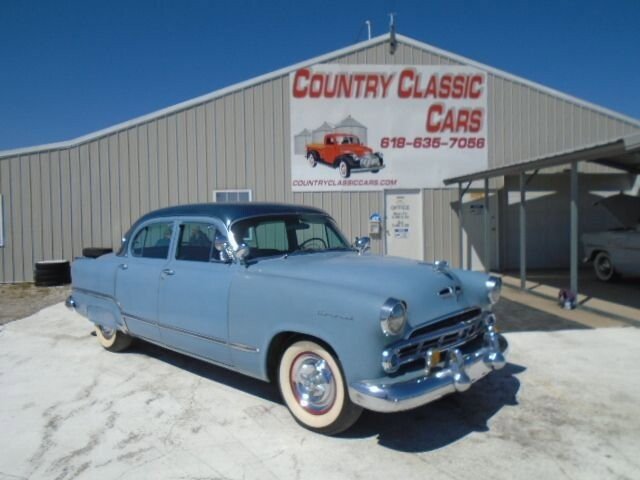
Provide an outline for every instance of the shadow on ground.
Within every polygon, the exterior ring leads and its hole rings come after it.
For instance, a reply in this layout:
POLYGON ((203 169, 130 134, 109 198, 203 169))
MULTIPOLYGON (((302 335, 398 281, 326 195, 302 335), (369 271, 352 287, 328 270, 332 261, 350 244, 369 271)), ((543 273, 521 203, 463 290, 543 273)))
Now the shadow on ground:
MULTIPOLYGON (((586 301, 592 298, 600 299, 619 304, 628 307, 640 309, 640 277, 622 277, 610 282, 604 282, 598 281, 591 268, 585 269, 579 269, 578 288, 580 294, 587 297, 586 301)), ((568 271, 542 270, 535 270, 527 272, 527 280, 536 284, 531 289, 534 293, 540 285, 546 285, 557 289, 568 288, 570 284, 568 271)), ((517 278, 520 274, 517 272, 510 271, 505 273, 517 278)))
POLYGON ((516 375, 524 371, 524 367, 508 363, 503 369, 492 373, 472 386, 467 392, 452 394, 432 403, 410 411, 388 414, 365 411, 356 425, 340 436, 348 438, 356 438, 376 436, 380 445, 395 450, 406 452, 426 452, 436 450, 447 446, 474 432, 485 432, 489 430, 488 421, 505 406, 514 406, 518 404, 517 399, 520 383, 516 375))
MULTIPOLYGON (((520 387, 520 383, 516 375, 524 371, 524 367, 508 363, 503 369, 492 373, 475 384, 466 392, 449 395, 435 402, 416 409, 405 412, 387 414, 365 411, 359 421, 349 430, 338 437, 343 438, 356 438, 377 437, 379 445, 395 450, 406 452, 423 452, 435 450, 446 446, 474 432, 485 432, 489 430, 488 421, 505 406, 517 406, 517 393, 520 387)), ((139 341, 127 352, 133 354, 143 354, 157 359, 205 378, 280 405, 285 408, 276 385, 263 382, 151 344, 139 341)))
POLYGON ((513 301, 502 297, 498 303, 492 308, 498 320, 497 324, 501 332, 543 331, 569 330, 574 329, 587 329, 591 328, 580 323, 576 322, 538 310, 529 305, 513 301))

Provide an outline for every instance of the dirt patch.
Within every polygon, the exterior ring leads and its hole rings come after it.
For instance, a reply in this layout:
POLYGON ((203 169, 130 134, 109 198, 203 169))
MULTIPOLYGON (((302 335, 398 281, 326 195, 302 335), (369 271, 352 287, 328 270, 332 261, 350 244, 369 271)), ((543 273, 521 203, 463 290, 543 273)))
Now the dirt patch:
POLYGON ((72 287, 68 286, 48 287, 36 287, 31 283, 22 283, 20 284, 10 284, 0 285, 0 325, 8 323, 14 320, 29 316, 48 306, 64 301, 70 293, 72 287))

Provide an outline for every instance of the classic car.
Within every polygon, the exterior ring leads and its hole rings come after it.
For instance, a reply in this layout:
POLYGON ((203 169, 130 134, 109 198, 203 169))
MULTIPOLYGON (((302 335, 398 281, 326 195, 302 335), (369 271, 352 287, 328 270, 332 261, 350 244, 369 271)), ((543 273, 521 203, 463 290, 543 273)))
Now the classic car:
POLYGON ((126 349, 135 337, 278 385, 284 402, 298 423, 314 431, 332 435, 347 429, 357 420, 363 408, 381 412, 392 412, 415 408, 453 392, 467 390, 473 382, 505 364, 507 340, 497 332, 491 306, 500 298, 501 279, 474 272, 450 269, 446 262, 431 263, 368 254, 369 241, 365 236, 351 245, 328 214, 317 208, 269 203, 239 204, 200 204, 170 207, 144 215, 126 232, 120 251, 95 258, 77 258, 72 265, 72 292, 65 304, 93 322, 98 340, 106 350, 119 351, 126 349))
POLYGON ((599 205, 606 209, 619 223, 620 227, 600 232, 586 233, 582 235, 582 241, 585 252, 584 262, 593 262, 594 271, 598 279, 605 282, 611 281, 621 276, 640 276, 640 197, 623 194, 619 194, 600 200, 594 204, 599 205))
POLYGON ((332 133, 324 135, 324 143, 309 144, 306 148, 306 157, 311 167, 315 167, 320 162, 338 169, 341 177, 348 178, 352 172, 369 172, 377 173, 384 168, 383 155, 379 152, 375 152, 370 148, 362 144, 356 135, 345 133, 332 133))

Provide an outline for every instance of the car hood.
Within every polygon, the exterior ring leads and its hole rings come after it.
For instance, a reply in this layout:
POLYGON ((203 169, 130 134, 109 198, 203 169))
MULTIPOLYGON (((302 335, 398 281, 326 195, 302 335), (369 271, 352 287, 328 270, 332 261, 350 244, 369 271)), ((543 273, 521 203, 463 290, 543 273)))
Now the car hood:
POLYGON ((358 156, 362 156, 368 154, 370 154, 374 151, 370 148, 365 146, 357 145, 349 145, 347 146, 342 146, 341 149, 343 153, 352 153, 358 156))
POLYGON ((597 201, 593 205, 599 205, 603 207, 625 227, 631 229, 637 227, 640 223, 640 197, 628 195, 620 193, 597 201))
MULTIPOLYGON (((474 272, 462 272, 454 270, 438 271, 430 263, 395 257, 371 255, 358 255, 354 252, 325 252, 300 254, 260 260, 249 266, 254 273, 315 283, 318 295, 323 295, 323 286, 341 287, 344 291, 344 295, 356 295, 360 292, 379 296, 380 306, 389 297, 405 301, 408 307, 410 325, 414 326, 456 311, 479 305, 478 288, 467 288, 473 286, 466 280, 462 286, 460 275, 471 278, 476 285, 484 284, 485 275, 474 272)), ((327 296, 327 305, 340 306, 340 299, 327 296)))

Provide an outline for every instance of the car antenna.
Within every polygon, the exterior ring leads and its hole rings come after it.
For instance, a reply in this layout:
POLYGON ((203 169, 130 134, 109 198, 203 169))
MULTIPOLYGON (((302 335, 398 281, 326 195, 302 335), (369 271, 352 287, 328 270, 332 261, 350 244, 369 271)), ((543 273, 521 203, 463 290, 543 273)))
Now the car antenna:
POLYGON ((389 14, 390 18, 390 54, 393 56, 395 52, 397 47, 396 30, 395 19, 396 13, 391 13, 389 14))

